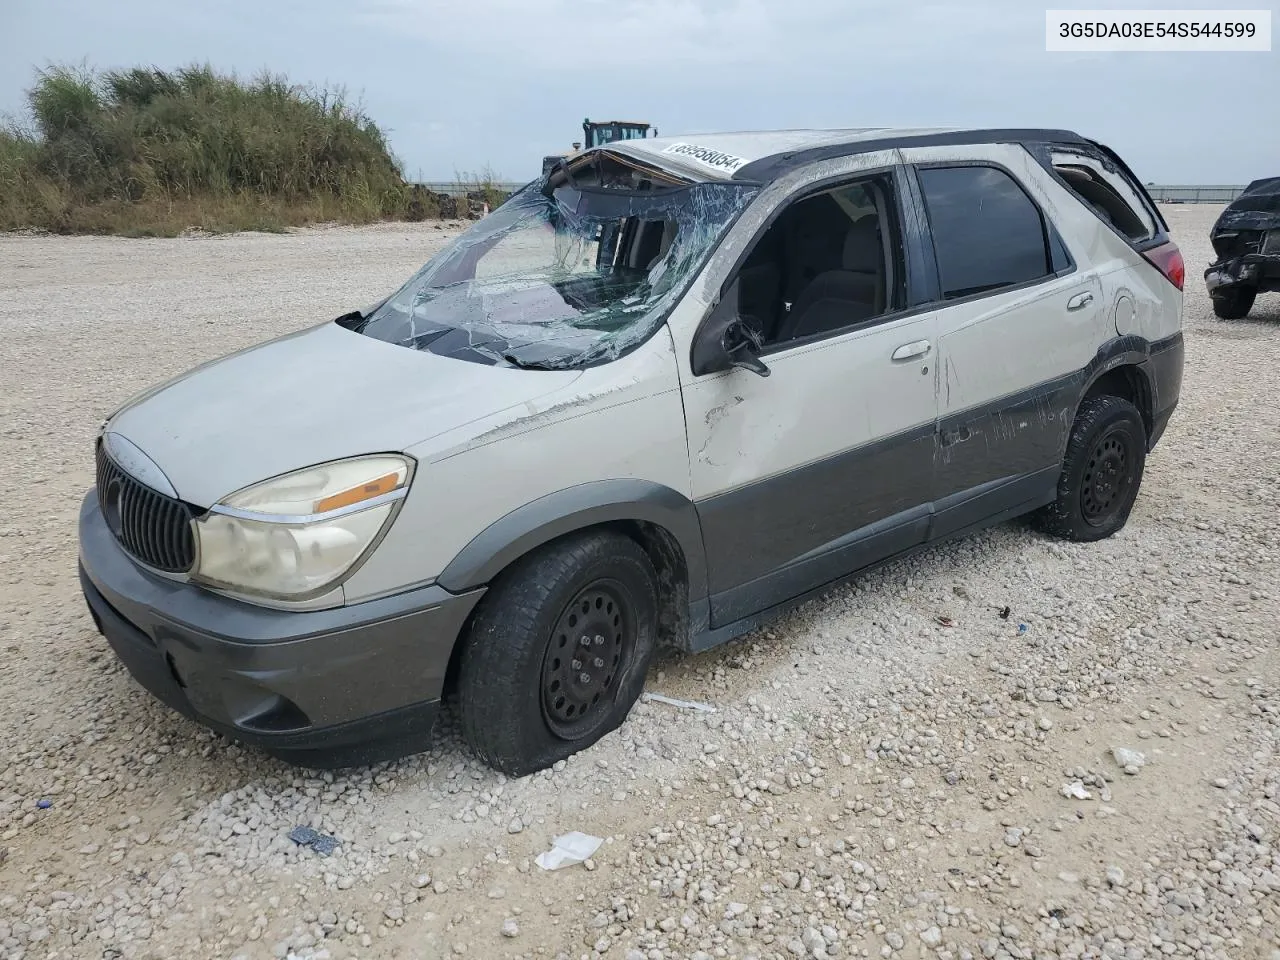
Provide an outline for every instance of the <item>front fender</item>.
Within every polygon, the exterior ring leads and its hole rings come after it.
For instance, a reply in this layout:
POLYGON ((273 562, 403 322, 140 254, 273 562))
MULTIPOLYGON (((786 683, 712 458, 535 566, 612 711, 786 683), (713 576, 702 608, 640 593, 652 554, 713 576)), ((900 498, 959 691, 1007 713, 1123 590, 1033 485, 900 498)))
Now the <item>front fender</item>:
POLYGON ((646 522, 661 526, 673 536, 683 551, 688 572, 690 601, 706 597, 706 564, 700 524, 693 502, 678 491, 651 481, 636 479, 618 479, 584 483, 549 494, 511 511, 475 536, 435 579, 438 584, 451 592, 462 592, 487 583, 513 562, 552 539, 598 524, 623 521, 646 522))

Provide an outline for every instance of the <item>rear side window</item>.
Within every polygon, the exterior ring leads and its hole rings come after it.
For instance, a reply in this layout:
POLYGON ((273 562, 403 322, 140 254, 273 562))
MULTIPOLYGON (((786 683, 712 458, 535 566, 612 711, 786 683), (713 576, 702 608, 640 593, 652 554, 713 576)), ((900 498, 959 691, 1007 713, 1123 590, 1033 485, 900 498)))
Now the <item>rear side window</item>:
POLYGON ((929 220, 944 299, 954 299, 1030 282, 1054 274, 1053 258, 1041 213, 1017 182, 1004 171, 988 166, 928 167, 918 171, 929 220))
POLYGON ((1155 236, 1156 224, 1137 193, 1118 170, 1110 169, 1092 157, 1068 152, 1055 152, 1052 156, 1053 168, 1073 192, 1105 222, 1111 225, 1131 241, 1142 242, 1155 236))

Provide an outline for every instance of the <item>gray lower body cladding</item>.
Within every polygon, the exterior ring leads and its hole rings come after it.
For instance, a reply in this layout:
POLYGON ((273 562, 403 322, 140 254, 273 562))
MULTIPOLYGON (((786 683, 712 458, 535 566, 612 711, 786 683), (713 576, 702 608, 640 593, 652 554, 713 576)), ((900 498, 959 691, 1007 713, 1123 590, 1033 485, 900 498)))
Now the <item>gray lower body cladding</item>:
POLYGON ((80 516, 80 580, 94 623, 134 678, 158 699, 180 713, 226 735, 298 763, 321 767, 373 762, 422 749, 434 721, 453 645, 483 589, 456 596, 435 585, 384 599, 331 610, 293 612, 259 608, 218 596, 195 586, 155 576, 138 567, 120 548, 104 521, 95 491, 85 497, 80 516))
MULTIPOLYGON (((749 627, 763 611, 919 547, 1029 512, 1055 499, 1063 454, 1077 408, 1097 379, 1120 366, 1138 368, 1144 387, 1151 448, 1159 441, 1179 400, 1185 352, 1181 333, 1153 343, 1136 336, 1109 341, 1086 368, 976 409, 960 411, 939 421, 698 502, 710 579, 709 602, 693 612, 692 622, 720 642, 749 627)), ((692 639, 694 650, 709 646, 706 636, 692 639)))
POLYGON ((454 645, 485 588, 477 580, 504 566, 510 555, 581 524, 636 518, 668 528, 687 556, 690 587, 689 648, 697 650, 731 638, 806 596, 895 556, 1018 515, 1052 500, 1073 415, 1093 383, 1119 366, 1140 371, 1151 446, 1158 441, 1178 401, 1183 371, 1183 339, 1179 334, 1154 344, 1132 336, 1111 341, 1084 370, 991 403, 988 408, 962 411, 915 431, 886 439, 694 505, 674 494, 606 484, 542 499, 489 537, 478 537, 457 563, 469 573, 452 591, 438 585, 332 610, 282 611, 259 608, 147 572, 125 554, 104 522, 95 491, 87 494, 80 515, 80 578, 94 621, 133 676, 163 703, 209 727, 293 761, 318 767, 373 762, 422 749, 434 718, 454 645))

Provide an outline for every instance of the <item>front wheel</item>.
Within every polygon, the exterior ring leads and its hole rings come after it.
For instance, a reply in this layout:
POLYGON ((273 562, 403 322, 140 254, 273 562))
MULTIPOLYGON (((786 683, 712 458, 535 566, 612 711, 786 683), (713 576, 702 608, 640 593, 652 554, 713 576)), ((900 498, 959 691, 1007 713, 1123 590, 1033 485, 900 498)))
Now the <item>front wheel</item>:
POLYGON ((459 710, 464 737, 484 762, 512 777, 533 773, 586 748, 622 723, 641 691, 657 639, 659 582, 645 551, 631 539, 613 532, 595 531, 558 541, 532 553, 500 576, 481 603, 464 642, 458 682, 459 710))
POLYGON ((1247 287, 1237 287, 1226 291, 1221 291, 1212 297, 1213 308, 1215 313, 1220 319, 1233 320, 1245 319, 1255 302, 1257 289, 1247 287))
POLYGON ((1147 433, 1140 412, 1129 401, 1113 396, 1103 396, 1086 400, 1080 407, 1069 438, 1055 501, 1040 511, 1036 518, 1042 530, 1060 538, 1082 542, 1097 541, 1111 536, 1126 524, 1139 491, 1144 471, 1147 448, 1147 433))

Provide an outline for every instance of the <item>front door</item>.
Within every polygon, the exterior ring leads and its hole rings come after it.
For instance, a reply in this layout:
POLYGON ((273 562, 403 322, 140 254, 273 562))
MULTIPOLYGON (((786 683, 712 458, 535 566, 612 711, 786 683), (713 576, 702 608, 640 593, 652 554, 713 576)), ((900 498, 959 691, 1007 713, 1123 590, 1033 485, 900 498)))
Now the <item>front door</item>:
POLYGON ((701 520, 708 562, 711 626, 720 627, 785 601, 923 541, 928 528, 935 441, 935 313, 905 311, 905 270, 897 182, 890 171, 860 177, 795 201, 756 240, 740 271, 739 313, 756 326, 765 344, 762 358, 771 372, 767 378, 743 369, 687 378, 683 386, 693 494, 701 520))

